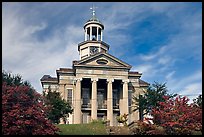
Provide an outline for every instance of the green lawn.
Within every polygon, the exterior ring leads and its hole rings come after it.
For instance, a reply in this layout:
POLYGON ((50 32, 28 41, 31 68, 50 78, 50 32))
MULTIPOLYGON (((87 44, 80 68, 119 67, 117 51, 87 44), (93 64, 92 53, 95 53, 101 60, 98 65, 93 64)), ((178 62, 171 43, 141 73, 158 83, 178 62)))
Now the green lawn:
POLYGON ((82 124, 72 124, 68 125, 64 124, 58 125, 57 126, 60 130, 61 132, 58 134, 63 135, 107 135, 106 129, 105 125, 100 122, 94 122, 96 123, 82 124))

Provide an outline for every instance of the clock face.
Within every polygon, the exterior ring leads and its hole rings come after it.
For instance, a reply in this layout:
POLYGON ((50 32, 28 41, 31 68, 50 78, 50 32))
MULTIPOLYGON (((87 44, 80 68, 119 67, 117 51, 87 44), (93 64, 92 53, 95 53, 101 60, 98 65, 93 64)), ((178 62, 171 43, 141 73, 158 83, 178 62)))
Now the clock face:
POLYGON ((96 47, 90 47, 90 53, 93 54, 94 54, 98 52, 98 48, 96 47))

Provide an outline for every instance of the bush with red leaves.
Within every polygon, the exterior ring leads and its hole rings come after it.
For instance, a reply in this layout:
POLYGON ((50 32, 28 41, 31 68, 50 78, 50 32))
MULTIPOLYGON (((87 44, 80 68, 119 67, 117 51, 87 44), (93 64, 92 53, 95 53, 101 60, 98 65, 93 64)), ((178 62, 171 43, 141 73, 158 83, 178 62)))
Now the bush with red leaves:
POLYGON ((165 131, 163 127, 151 124, 146 123, 142 121, 136 121, 135 125, 129 130, 131 131, 133 135, 166 135, 165 131))
POLYGON ((43 100, 42 96, 29 86, 24 84, 15 85, 13 84, 9 84, 3 80, 2 87, 2 134, 5 135, 56 135, 59 130, 56 126, 51 123, 46 117, 46 113, 47 109, 43 104, 43 100))
POLYGON ((188 104, 189 99, 186 97, 182 97, 182 98, 179 96, 175 98, 177 99, 169 98, 168 96, 164 96, 165 101, 164 102, 160 102, 158 107, 153 109, 151 113, 151 114, 153 117, 154 124, 161 126, 165 128, 167 134, 172 135, 188 135, 193 134, 194 131, 198 131, 202 132, 202 109, 193 103, 192 104, 188 104))

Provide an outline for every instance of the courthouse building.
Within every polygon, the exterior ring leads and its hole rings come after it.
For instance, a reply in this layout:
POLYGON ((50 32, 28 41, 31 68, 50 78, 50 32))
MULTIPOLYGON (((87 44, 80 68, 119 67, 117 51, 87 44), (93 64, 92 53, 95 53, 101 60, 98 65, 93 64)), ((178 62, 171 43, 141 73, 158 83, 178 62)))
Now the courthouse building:
POLYGON ((104 26, 98 19, 95 14, 95 12, 93 9, 93 14, 91 18, 84 25, 84 41, 78 44, 78 49, 80 60, 74 61, 73 62, 72 68, 60 68, 56 71, 57 77, 52 77, 49 75, 44 75, 41 79, 42 88, 45 93, 50 89, 53 91, 55 90, 61 93, 62 98, 69 102, 73 109, 73 113, 69 114, 68 123, 71 124, 89 123, 93 120, 99 119, 108 120, 110 121, 110 126, 114 126, 118 124, 116 117, 124 113, 128 114, 128 124, 134 120, 139 120, 139 112, 137 111, 133 112, 135 104, 133 101, 133 96, 137 96, 144 93, 149 85, 148 83, 140 79, 142 75, 140 72, 130 71, 131 65, 109 54, 110 45, 109 45, 103 41, 103 36, 104 26))

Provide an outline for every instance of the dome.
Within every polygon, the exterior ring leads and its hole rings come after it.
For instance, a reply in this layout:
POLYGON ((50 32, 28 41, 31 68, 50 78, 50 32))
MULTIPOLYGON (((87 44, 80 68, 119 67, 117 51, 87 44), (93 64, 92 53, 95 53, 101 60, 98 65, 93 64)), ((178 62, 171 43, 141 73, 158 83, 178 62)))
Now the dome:
POLYGON ((103 30, 104 28, 104 24, 103 26, 102 22, 100 22, 98 18, 97 18, 95 14, 95 10, 93 10, 97 7, 94 7, 90 9, 93 9, 92 13, 92 17, 85 23, 84 28, 88 25, 91 24, 97 24, 101 26, 103 30))
POLYGON ((95 16, 91 16, 93 17, 86 22, 93 21, 100 22, 98 18, 94 15, 95 16))
POLYGON ((84 28, 88 25, 91 24, 97 24, 101 26, 103 30, 104 28, 104 26, 100 20, 99 22, 99 20, 95 15, 93 16, 85 23, 84 28))

